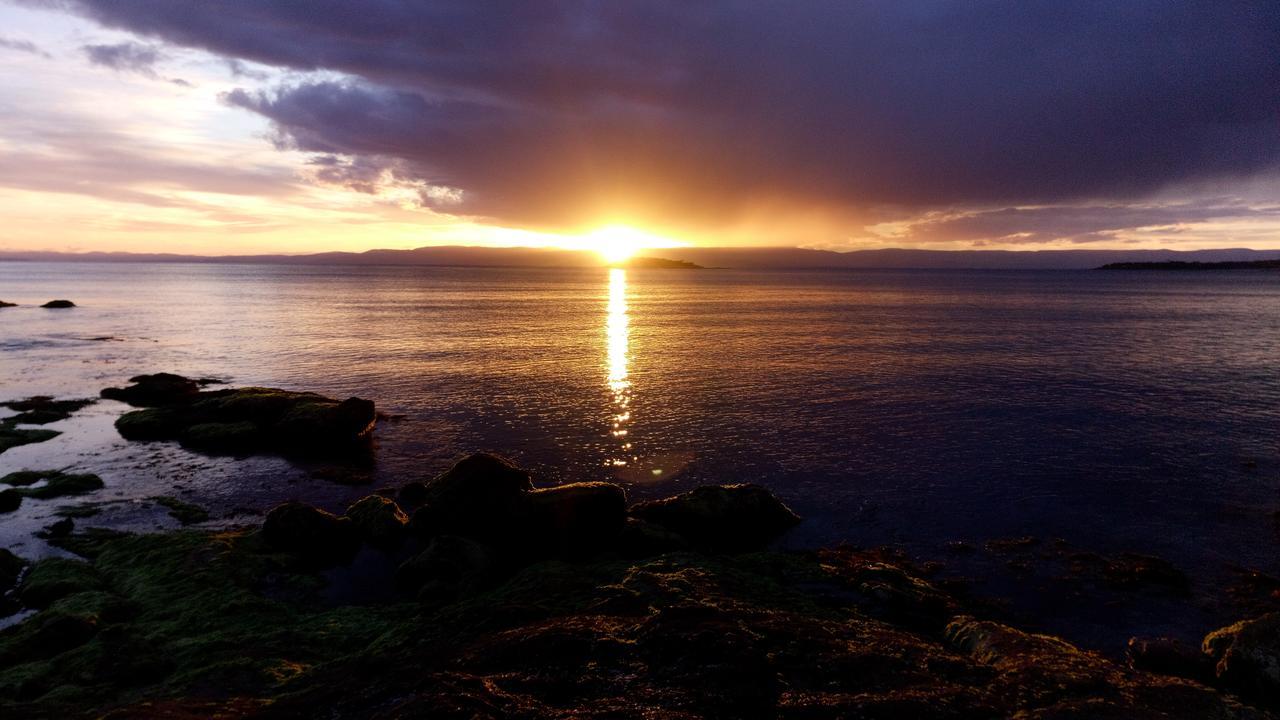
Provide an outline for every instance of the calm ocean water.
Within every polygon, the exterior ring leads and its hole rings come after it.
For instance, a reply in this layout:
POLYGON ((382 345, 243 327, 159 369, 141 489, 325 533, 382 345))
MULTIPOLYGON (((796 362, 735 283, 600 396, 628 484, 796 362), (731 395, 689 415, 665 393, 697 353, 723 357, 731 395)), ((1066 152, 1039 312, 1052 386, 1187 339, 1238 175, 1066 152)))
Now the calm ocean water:
MULTIPOLYGON (((789 543, 894 543, 926 553, 946 540, 1017 536, 1060 537, 1097 551, 1139 550, 1209 573, 1230 562, 1279 571, 1272 514, 1280 504, 1280 274, 1124 272, 741 272, 0 263, 0 299, 25 305, 0 311, 0 398, 89 395, 138 373, 164 371, 373 399, 396 418, 379 426, 379 483, 432 476, 463 452, 492 448, 534 468, 544 483, 616 477, 638 498, 712 482, 753 481, 771 486, 807 519, 789 543), (82 306, 67 312, 32 306, 63 296, 82 306)), ((367 492, 319 480, 279 459, 247 463, 194 456, 173 447, 127 445, 109 425, 124 406, 105 401, 61 425, 63 437, 0 454, 0 473, 21 467, 70 466, 98 471, 108 484, 104 497, 124 500, 172 491, 226 514, 266 507, 284 497, 304 497, 334 506, 367 492)), ((0 543, 23 547, 30 530, 48 522, 48 508, 33 502, 1 530, 0 543)), ((114 516, 124 525, 140 517, 126 501, 114 516)))

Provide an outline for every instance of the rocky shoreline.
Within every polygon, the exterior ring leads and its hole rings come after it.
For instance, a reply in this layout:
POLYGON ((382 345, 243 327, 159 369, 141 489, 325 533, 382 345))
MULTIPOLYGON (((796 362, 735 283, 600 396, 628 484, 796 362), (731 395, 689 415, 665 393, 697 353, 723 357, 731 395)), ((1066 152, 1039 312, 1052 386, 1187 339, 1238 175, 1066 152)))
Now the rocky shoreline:
MULTIPOLYGON (((23 621, 0 631, 0 716, 26 718, 365 717, 1212 718, 1268 718, 1280 708, 1280 614, 1266 614, 1214 631, 1197 648, 1158 638, 1134 639, 1124 662, 1107 658, 1054 637, 1019 630, 990 605, 899 555, 845 547, 805 552, 772 551, 772 541, 802 520, 764 488, 749 484, 701 487, 668 498, 632 503, 619 485, 599 481, 539 488, 529 473, 498 456, 481 453, 462 458, 446 473, 371 492, 337 515, 298 501, 275 507, 258 526, 136 534, 69 526, 48 541, 74 554, 30 563, 0 550, 0 586, 7 612, 27 611, 23 621)), ((179 376, 139 376, 130 390, 103 392, 165 414, 165 438, 184 441, 199 424, 246 423, 234 452, 300 452, 299 437, 366 439, 376 416, 373 406, 263 388, 209 391, 179 376), (294 434, 288 427, 304 418, 314 433, 294 434)), ((1186 577, 1158 559, 1135 555, 1092 559, 1064 549, 1061 554, 1103 582, 1185 592, 1186 577)), ((199 507, 155 499, 171 511, 199 523, 199 507)), ((989 550, 1016 555, 1037 543, 1023 538, 989 550)), ((51 487, 39 473, 12 479, 18 488, 51 487)))

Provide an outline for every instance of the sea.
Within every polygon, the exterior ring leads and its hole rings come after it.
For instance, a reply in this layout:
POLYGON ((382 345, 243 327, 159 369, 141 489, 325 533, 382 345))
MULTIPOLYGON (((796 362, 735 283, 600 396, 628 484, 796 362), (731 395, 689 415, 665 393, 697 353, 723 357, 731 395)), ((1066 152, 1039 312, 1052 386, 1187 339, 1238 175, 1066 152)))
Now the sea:
POLYGON ((0 545, 32 557, 55 551, 34 536, 60 506, 86 501, 105 502, 101 514, 78 523, 146 532, 176 526, 149 498, 167 494, 212 510, 211 526, 260 522, 262 511, 285 499, 303 499, 336 511, 375 488, 434 477, 467 452, 493 451, 531 469, 539 486, 596 479, 620 482, 636 501, 711 483, 765 484, 804 518, 782 547, 891 547, 920 560, 936 559, 1039 626, 1108 650, 1136 631, 1195 637, 1221 620, 1215 602, 1066 601, 1036 577, 1035 560, 1058 548, 1096 554, 1140 553, 1162 558, 1188 573, 1206 598, 1244 569, 1280 574, 1280 273, 1261 271, 780 271, 0 262, 0 299, 20 306, 0 309, 0 399, 93 397, 137 374, 158 372, 372 399, 384 415, 375 432, 376 462, 358 486, 336 482, 334 472, 277 458, 206 458, 168 443, 125 443, 111 425, 126 406, 106 399, 53 426, 59 437, 0 453, 0 474, 24 468, 95 472, 107 487, 87 497, 31 502, 0 520, 0 545), (1024 537, 1028 561, 982 551, 986 543, 1024 537), (74 310, 41 309, 51 299, 70 299, 74 310))

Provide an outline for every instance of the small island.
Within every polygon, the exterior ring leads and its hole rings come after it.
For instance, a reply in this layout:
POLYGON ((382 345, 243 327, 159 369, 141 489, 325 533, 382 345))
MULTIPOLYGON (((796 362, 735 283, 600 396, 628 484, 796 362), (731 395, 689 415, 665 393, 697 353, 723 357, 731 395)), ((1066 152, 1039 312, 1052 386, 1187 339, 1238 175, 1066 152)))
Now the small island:
POLYGON ((1280 270, 1280 258, 1271 260, 1247 261, 1205 262, 1170 261, 1156 262, 1126 262, 1110 263, 1097 268, 1103 270, 1181 270, 1186 271, 1209 270, 1280 270))
POLYGON ((654 257, 632 257, 623 262, 615 264, 614 267, 653 269, 706 269, 702 266, 691 262, 654 257))

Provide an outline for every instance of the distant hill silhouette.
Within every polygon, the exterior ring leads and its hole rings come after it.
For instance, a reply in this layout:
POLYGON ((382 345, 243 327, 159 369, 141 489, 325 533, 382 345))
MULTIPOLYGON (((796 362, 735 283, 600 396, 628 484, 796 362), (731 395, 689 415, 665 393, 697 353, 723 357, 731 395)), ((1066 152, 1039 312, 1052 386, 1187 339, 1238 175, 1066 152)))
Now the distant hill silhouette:
POLYGON ((1236 270, 1247 269, 1280 270, 1280 259, 1271 260, 1224 262, 1188 262, 1180 261, 1158 262, 1127 262, 1111 263, 1099 268, 1105 270, 1183 270, 1191 271, 1202 270, 1236 270))
MULTIPOLYGON (((1192 251, 1150 250, 958 251, 891 249, 839 252, 788 247, 693 247, 652 250, 643 254, 654 261, 633 259, 632 263, 690 263, 705 267, 749 269, 1091 269, 1114 263, 1225 262, 1249 262, 1273 260, 1277 252, 1246 249, 1221 249, 1192 251)), ((598 267, 606 264, 592 251, 539 248, 503 248, 464 246, 432 246, 408 250, 372 250, 358 253, 332 252, 302 255, 281 255, 275 254, 223 256, 92 252, 76 253, 0 251, 0 261, 92 262, 253 263, 300 265, 361 265, 539 267, 598 267)))

